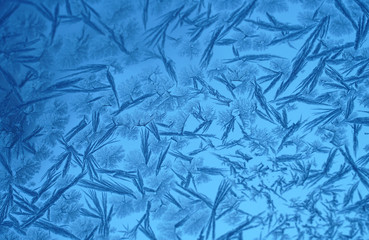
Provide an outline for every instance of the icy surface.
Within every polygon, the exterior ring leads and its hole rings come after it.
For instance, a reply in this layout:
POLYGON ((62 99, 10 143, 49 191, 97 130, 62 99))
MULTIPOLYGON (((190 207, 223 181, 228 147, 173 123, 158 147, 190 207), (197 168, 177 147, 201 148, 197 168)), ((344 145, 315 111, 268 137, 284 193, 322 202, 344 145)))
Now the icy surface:
POLYGON ((369 239, 369 151, 369 55, 367 38, 369 27, 369 2, 362 0, 212 0, 0 0, 0 239, 14 240, 93 239, 223 240, 314 239, 369 239))

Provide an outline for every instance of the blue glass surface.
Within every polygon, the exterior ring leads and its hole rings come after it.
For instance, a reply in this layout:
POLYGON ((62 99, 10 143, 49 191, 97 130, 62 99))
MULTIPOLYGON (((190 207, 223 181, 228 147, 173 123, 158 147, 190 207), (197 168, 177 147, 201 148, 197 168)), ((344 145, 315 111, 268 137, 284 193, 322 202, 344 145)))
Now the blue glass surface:
POLYGON ((369 167, 369 108, 369 53, 368 49, 369 3, 363 0, 62 0, 0 0, 0 239, 8 240, 93 239, 221 240, 316 239, 369 239, 369 167))

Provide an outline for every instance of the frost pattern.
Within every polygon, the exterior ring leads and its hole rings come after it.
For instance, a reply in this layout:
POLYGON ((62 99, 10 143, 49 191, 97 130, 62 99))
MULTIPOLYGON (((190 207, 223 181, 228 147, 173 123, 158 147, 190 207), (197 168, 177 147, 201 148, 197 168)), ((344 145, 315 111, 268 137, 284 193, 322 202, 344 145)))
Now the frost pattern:
POLYGON ((369 239, 369 184, 369 154, 368 133, 369 81, 368 56, 369 4, 362 0, 231 0, 136 0, 1 0, 0 12, 0 238, 9 240, 84 239, 218 240, 245 239, 369 239))

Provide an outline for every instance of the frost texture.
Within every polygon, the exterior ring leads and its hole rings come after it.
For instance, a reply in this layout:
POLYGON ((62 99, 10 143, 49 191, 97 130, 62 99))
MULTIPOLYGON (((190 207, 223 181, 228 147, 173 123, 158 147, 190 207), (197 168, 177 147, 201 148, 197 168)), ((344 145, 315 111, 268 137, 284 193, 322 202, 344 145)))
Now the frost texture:
POLYGON ((369 239, 369 181, 369 128, 369 81, 368 56, 369 4, 362 0, 296 0, 188 0, 184 1, 154 0, 1 0, 0 12, 0 238, 12 240, 65 239, 156 239, 161 240, 302 239, 369 239))

